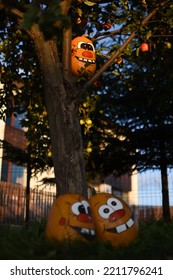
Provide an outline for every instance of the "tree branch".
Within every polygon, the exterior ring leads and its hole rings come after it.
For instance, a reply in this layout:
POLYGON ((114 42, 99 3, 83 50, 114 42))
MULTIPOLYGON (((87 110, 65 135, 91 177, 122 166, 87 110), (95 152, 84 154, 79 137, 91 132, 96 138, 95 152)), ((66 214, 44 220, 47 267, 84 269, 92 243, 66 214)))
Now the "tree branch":
MULTIPOLYGON (((72 33, 71 26, 67 28, 65 27, 63 30, 63 41, 62 58, 62 62, 63 76, 65 79, 70 81, 72 76, 71 69, 71 47, 72 33)), ((67 14, 69 9, 71 5, 71 1, 63 1, 63 7, 61 8, 63 13, 67 14)))
POLYGON ((97 41, 104 39, 108 37, 111 37, 115 35, 115 34, 118 35, 116 34, 121 34, 122 30, 123 29, 116 29, 118 30, 114 30, 109 32, 100 32, 95 35, 92 39, 93 44, 96 40, 97 41))
POLYGON ((23 19, 24 15, 24 14, 17 6, 13 5, 12 5, 11 0, 9 4, 7 0, 5 4, 1 2, 0 5, 0 10, 1 10, 5 9, 6 11, 7 16, 9 13, 15 16, 16 17, 17 17, 18 24, 19 23, 21 23, 23 19))
POLYGON ((18 17, 19 19, 20 17, 20 21, 23 19, 24 15, 25 14, 18 9, 16 8, 11 8, 11 10, 10 10, 12 14, 18 17))
MULTIPOLYGON (((115 63, 115 61, 118 57, 124 50, 128 45, 136 36, 138 29, 135 29, 131 34, 126 40, 123 44, 115 53, 98 71, 96 73, 85 85, 83 89, 83 92, 89 87, 93 84, 93 82, 97 80, 102 74, 104 72, 113 64, 115 63)), ((140 27, 144 26, 159 10, 161 8, 162 8, 168 4, 171 4, 170 1, 165 1, 158 6, 149 14, 143 19, 140 25, 140 27)))
POLYGON ((72 32, 71 27, 69 28, 64 28, 63 33, 63 44, 62 57, 62 61, 63 77, 67 80, 71 80, 72 75, 71 72, 71 48, 72 32))

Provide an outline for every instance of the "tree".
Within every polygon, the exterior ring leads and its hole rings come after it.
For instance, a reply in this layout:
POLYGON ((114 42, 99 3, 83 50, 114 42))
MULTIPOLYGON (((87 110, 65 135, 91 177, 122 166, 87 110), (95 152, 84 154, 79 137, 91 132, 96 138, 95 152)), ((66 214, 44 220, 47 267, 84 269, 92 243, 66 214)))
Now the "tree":
MULTIPOLYGON (((9 1, 0 1, 1 17, 1 28, 3 32, 1 36, 5 42, 8 35, 9 28, 17 28, 18 32, 22 32, 22 36, 28 36, 32 41, 32 45, 35 49, 35 53, 39 63, 40 71, 42 75, 45 101, 49 122, 51 143, 52 143, 53 162, 55 173, 58 194, 70 192, 74 192, 86 194, 86 186, 82 139, 78 112, 81 96, 81 86, 83 83, 78 82, 71 76, 71 38, 88 30, 88 34, 95 29, 97 33, 94 39, 96 41, 103 36, 112 36, 116 34, 120 34, 120 41, 124 41, 120 48, 116 48, 116 41, 112 45, 112 51, 110 48, 108 59, 101 68, 90 80, 86 81, 86 85, 82 88, 84 93, 101 74, 108 69, 125 49, 138 33, 142 32, 147 33, 146 23, 165 7, 163 17, 168 15, 170 9, 171 1, 166 1, 160 3, 153 1, 151 5, 143 2, 135 7, 131 2, 125 1, 101 1, 64 1, 53 0, 51 1, 9 1), (120 26, 125 22, 122 28, 110 32, 101 32, 105 27, 104 23, 109 21, 113 27, 116 23, 120 26), (78 18, 82 20, 78 26, 78 18), (142 30, 146 28, 145 32, 142 30), (129 32, 131 33, 128 37, 129 32)), ((6 99, 11 91, 6 90, 6 99)))
MULTIPOLYGON (((173 98, 172 83, 172 53, 168 46, 167 41, 160 40, 160 43, 156 42, 156 48, 148 54, 149 63, 145 63, 145 68, 148 71, 144 71, 144 63, 141 70, 142 80, 140 77, 138 71, 137 78, 137 83, 142 85, 141 95, 143 95, 142 103, 140 102, 141 113, 138 112, 138 128, 135 129, 132 138, 136 143, 136 149, 138 149, 138 168, 141 169, 153 168, 161 170, 162 194, 163 216, 165 220, 170 220, 169 196, 168 183, 167 168, 173 166, 173 159, 172 155, 173 149, 172 135, 173 131, 172 113, 172 102, 173 98), (139 118, 141 121, 141 128, 139 128, 139 118)), ((135 93, 136 89, 134 89, 134 93, 132 89, 132 94, 135 93)), ((169 38, 169 43, 173 41, 169 38)))

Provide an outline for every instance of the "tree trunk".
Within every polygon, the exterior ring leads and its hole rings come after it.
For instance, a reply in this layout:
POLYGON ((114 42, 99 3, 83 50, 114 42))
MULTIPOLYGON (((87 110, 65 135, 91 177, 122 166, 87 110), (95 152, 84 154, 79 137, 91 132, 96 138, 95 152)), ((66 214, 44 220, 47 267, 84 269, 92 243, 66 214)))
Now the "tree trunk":
POLYGON ((77 89, 76 86, 68 81, 63 80, 62 70, 62 66, 59 60, 57 46, 57 42, 53 40, 45 41, 42 34, 37 26, 33 26, 31 32, 32 37, 35 43, 37 53, 44 81, 44 91, 48 115, 53 156, 53 160, 57 189, 57 195, 68 193, 79 193, 87 196, 86 182, 85 177, 85 171, 82 138, 79 119, 79 108, 80 94, 77 89))
POLYGON ((28 152, 27 150, 28 155, 27 168, 27 178, 26 193, 26 219, 25 217, 26 226, 27 226, 30 220, 30 187, 31 171, 31 145, 28 146, 28 152))
POLYGON ((162 190, 162 199, 163 215, 163 219, 166 221, 170 221, 170 214, 169 197, 168 184, 167 167, 162 165, 161 170, 161 174, 162 190))
POLYGON ((166 153, 165 148, 165 144, 163 140, 161 138, 160 144, 160 148, 161 162, 160 166, 161 172, 162 192, 162 201, 163 215, 163 219, 166 221, 170 221, 171 217, 170 214, 169 197, 168 183, 167 166, 166 158, 165 153, 166 153))

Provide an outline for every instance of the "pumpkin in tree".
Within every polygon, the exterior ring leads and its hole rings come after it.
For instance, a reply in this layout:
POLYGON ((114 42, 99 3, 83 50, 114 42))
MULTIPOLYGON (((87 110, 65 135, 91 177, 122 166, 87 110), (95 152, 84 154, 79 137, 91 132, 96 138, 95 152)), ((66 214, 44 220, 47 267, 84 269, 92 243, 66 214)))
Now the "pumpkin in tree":
POLYGON ((83 36, 77 37, 72 40, 72 54, 71 58, 72 72, 75 76, 80 76, 91 77, 95 73, 96 67, 96 58, 95 49, 93 44, 91 40, 84 35, 83 36))

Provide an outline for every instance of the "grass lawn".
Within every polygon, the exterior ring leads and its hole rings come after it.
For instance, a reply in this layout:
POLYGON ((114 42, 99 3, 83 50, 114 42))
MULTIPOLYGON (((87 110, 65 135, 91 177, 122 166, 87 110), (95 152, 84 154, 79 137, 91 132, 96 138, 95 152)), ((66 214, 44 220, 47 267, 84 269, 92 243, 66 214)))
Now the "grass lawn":
POLYGON ((10 259, 17 260, 32 260, 57 259, 64 260, 62 259, 71 260, 93 260, 102 260, 106 259, 111 260, 138 260, 150 260, 173 259, 173 221, 169 223, 166 223, 162 221, 151 221, 153 222, 140 224, 139 237, 135 242, 126 248, 117 249, 112 247, 110 243, 100 243, 96 241, 91 243, 85 243, 80 241, 70 242, 59 242, 55 244, 47 244, 44 238, 44 231, 45 225, 36 222, 31 224, 26 228, 15 226, 0 226, 0 260, 6 260, 10 259))

